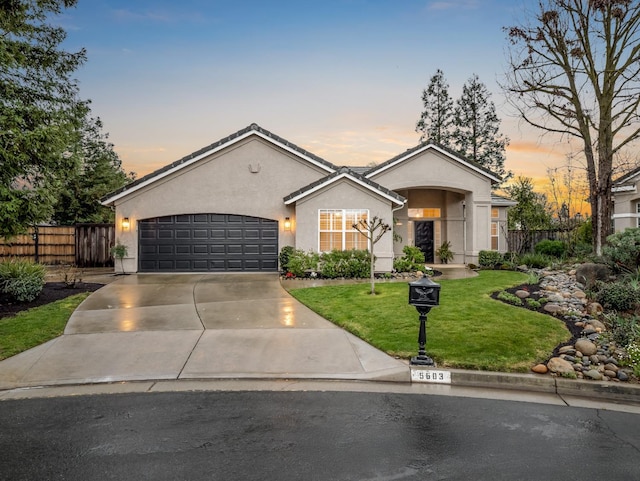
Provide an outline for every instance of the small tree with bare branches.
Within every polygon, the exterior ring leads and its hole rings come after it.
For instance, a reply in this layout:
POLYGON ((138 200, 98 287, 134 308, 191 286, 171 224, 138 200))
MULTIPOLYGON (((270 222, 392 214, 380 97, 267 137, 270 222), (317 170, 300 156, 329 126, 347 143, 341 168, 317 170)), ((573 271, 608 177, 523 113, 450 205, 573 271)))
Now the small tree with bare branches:
POLYGON ((391 229, 390 225, 384 222, 381 218, 375 216, 369 221, 366 219, 362 219, 357 223, 352 225, 354 228, 368 239, 370 247, 370 271, 371 295, 375 295, 375 276, 374 267, 375 263, 374 246, 382 237, 385 233, 390 231, 391 229))

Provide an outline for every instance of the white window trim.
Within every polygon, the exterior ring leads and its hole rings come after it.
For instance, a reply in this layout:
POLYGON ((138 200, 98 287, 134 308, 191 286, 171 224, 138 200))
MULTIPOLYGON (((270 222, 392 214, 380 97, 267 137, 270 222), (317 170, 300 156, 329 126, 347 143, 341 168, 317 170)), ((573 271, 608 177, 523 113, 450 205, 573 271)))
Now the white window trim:
MULTIPOLYGON (((328 208, 324 209, 319 209, 317 217, 318 234, 317 241, 318 252, 330 252, 321 250, 321 232, 341 232, 341 250, 345 250, 346 242, 346 233, 356 231, 352 229, 346 230, 346 220, 348 212, 358 212, 360 213, 365 212, 368 220, 370 220, 370 214, 369 209, 347 209, 328 208), (334 212, 341 211, 342 223, 342 229, 339 231, 323 231, 320 227, 321 212, 334 211, 334 212)), ((367 249, 370 249, 370 242, 367 238, 367 249)))

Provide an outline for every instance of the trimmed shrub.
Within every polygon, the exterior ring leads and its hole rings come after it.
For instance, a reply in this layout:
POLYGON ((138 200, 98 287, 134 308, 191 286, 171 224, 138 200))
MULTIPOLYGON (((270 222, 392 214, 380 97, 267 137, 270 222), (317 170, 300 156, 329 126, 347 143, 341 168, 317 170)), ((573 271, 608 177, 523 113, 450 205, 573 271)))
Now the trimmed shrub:
POLYGON ((370 276, 370 258, 368 250, 351 250, 347 251, 335 250, 320 255, 319 271, 322 277, 329 278, 365 278, 370 276))
POLYGON ((297 277, 302 277, 306 275, 308 271, 317 271, 320 255, 314 252, 307 253, 300 249, 296 249, 289 254, 289 258, 284 270, 292 274, 297 277))
POLYGON ((30 302, 36 299, 42 290, 45 283, 46 268, 42 265, 33 263, 28 260, 11 260, 0 263, 0 290, 13 298, 19 302, 30 302))
POLYGON ((412 246, 404 246, 403 251, 403 256, 394 260, 394 270, 397 272, 413 272, 424 269, 425 259, 424 254, 420 248, 412 246))
POLYGON ((564 242, 557 240, 543 240, 536 244, 534 248, 535 253, 557 258, 561 258, 565 255, 567 250, 567 246, 564 242))
POLYGON ((605 309, 609 309, 617 311, 627 311, 634 308, 640 299, 640 292, 628 283, 622 282, 614 282, 612 283, 600 283, 598 286, 599 289, 596 295, 596 299, 605 309))
POLYGON ((481 250, 479 253, 479 265, 484 268, 494 268, 499 265, 501 265, 503 261, 503 257, 498 251, 488 250, 481 250))
POLYGON ((607 243, 603 248, 603 255, 609 264, 615 269, 619 271, 633 271, 640 263, 640 228, 629 228, 622 232, 619 232, 607 237, 607 243))

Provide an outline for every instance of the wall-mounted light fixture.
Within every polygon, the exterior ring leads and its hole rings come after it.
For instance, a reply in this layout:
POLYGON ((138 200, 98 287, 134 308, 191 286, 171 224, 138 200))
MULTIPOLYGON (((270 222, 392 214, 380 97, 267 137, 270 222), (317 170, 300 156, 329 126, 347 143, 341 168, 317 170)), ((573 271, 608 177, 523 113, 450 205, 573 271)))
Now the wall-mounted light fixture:
POLYGON ((291 222, 290 217, 285 217, 284 224, 284 230, 286 231, 290 231, 291 229, 291 222))
POLYGON ((128 231, 130 228, 130 221, 128 217, 124 217, 122 220, 121 225, 123 231, 128 231))

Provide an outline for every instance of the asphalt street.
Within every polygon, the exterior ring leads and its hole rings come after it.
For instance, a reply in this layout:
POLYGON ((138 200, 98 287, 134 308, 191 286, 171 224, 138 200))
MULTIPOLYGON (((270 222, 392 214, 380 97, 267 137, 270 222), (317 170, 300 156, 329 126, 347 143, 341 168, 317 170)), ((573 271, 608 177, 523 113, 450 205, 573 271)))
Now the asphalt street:
POLYGON ((0 478, 4 480, 302 480, 564 480, 601 479, 627 481, 640 480, 640 414, 523 402, 441 396, 361 392, 220 392, 140 393, 12 400, 0 401, 0 478))

